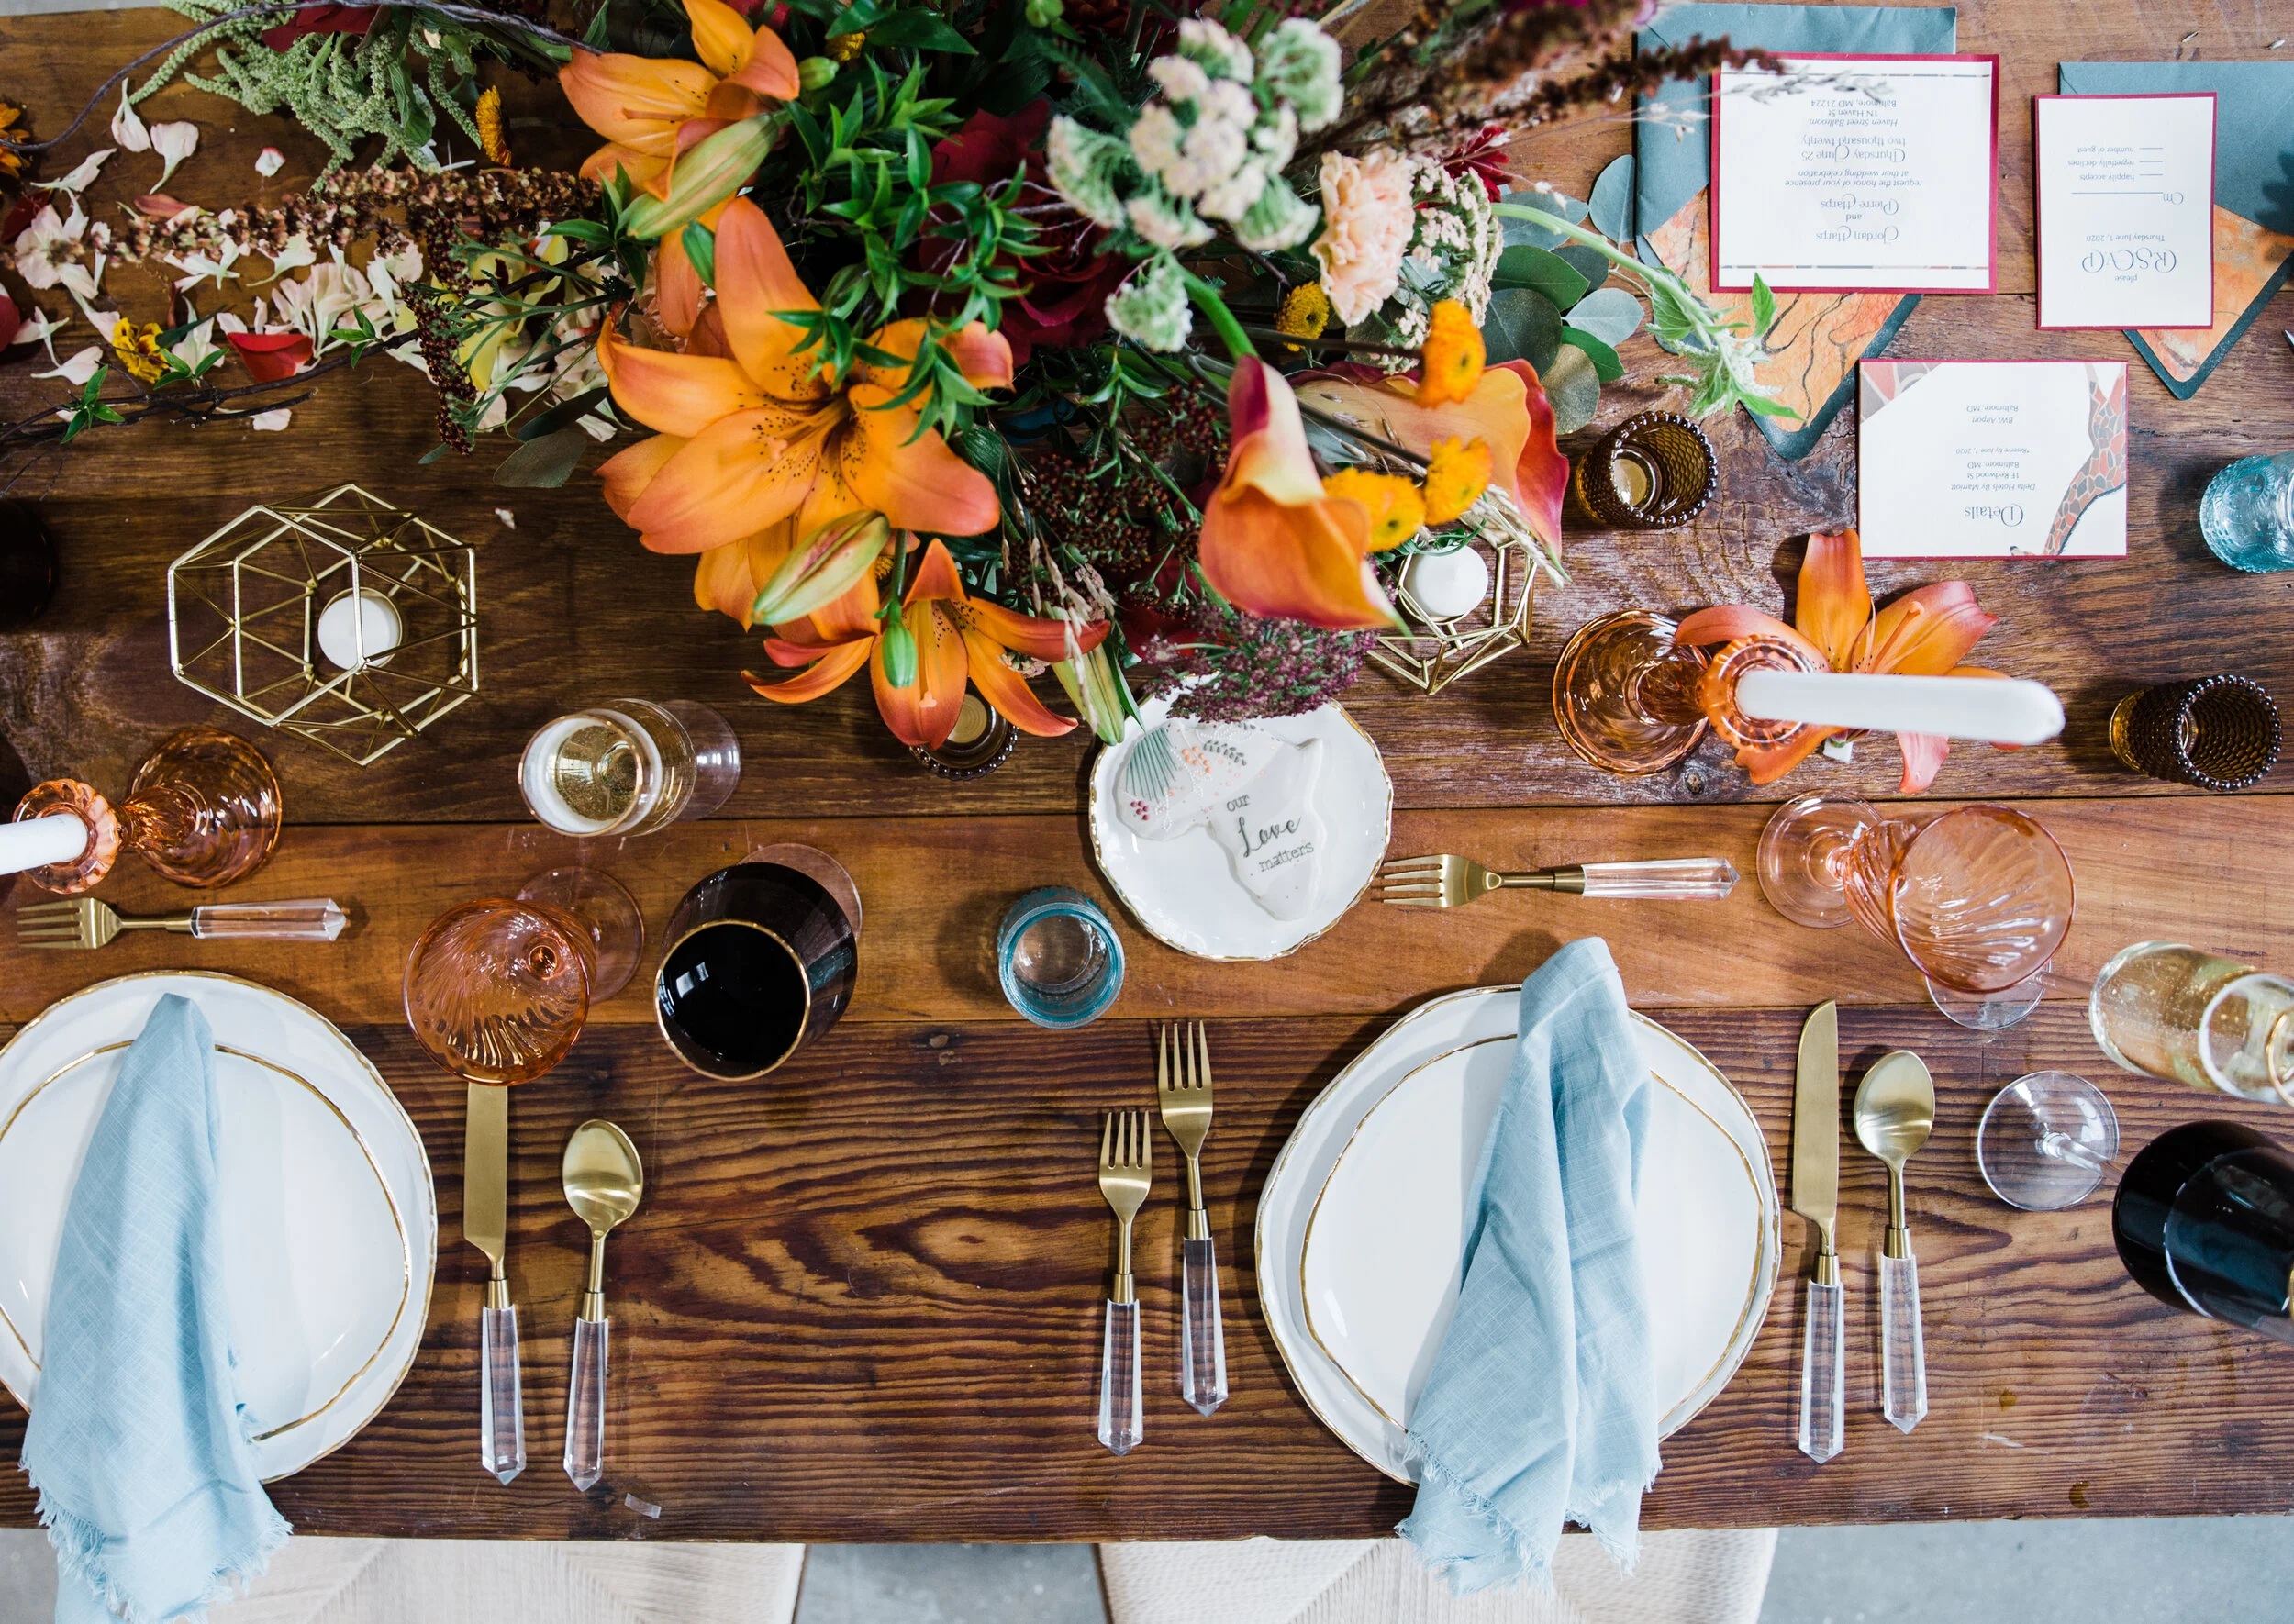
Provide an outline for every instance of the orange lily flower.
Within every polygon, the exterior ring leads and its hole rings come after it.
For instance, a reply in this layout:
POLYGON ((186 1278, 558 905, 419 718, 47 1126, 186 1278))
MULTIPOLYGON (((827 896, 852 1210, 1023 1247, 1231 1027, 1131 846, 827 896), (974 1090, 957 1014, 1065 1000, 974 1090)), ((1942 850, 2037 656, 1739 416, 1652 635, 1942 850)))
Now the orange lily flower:
POLYGON ((579 172, 587 179, 609 180, 618 166, 636 185, 666 198, 676 157, 710 133, 762 111, 763 99, 795 100, 801 88, 794 54, 769 27, 752 28, 724 0, 683 0, 699 61, 578 51, 560 73, 561 86, 579 117, 609 143, 591 155, 579 172))
POLYGON ((1045 737, 1063 735, 1077 724, 1045 708, 1007 658, 1007 650, 1053 662, 1096 649, 1108 629, 1106 620, 1078 626, 1021 614, 968 595, 948 549, 935 539, 921 551, 903 601, 903 624, 916 640, 916 677, 908 686, 895 686, 886 673, 875 581, 871 574, 827 608, 766 641, 766 653, 779 666, 808 665, 799 675, 774 684, 743 673, 755 693, 780 703, 802 703, 834 690, 867 663, 880 712, 892 732, 904 743, 933 750, 947 742, 968 681, 989 705, 1023 732, 1045 737))
MULTIPOLYGON (((608 503, 651 551, 704 554, 696 578, 697 600, 746 621, 747 606, 796 539, 853 511, 880 511, 895 528, 971 536, 995 528, 1000 510, 992 483, 952 450, 937 431, 923 432, 915 405, 894 406, 926 328, 919 318, 894 322, 872 336, 868 343, 902 360, 897 365, 863 364, 841 382, 818 376, 803 331, 775 313, 818 307, 762 211, 745 197, 729 203, 717 227, 718 297, 694 327, 695 340, 685 354, 636 348, 616 338, 610 320, 601 328, 597 352, 618 407, 659 433, 614 457, 599 469, 608 503), (742 550, 719 559, 714 550, 742 550)), ((1010 385, 1013 362, 1007 339, 976 322, 942 340, 966 379, 978 387, 1010 385)))
POLYGON ((1434 406, 1424 404, 1421 388, 1412 373, 1374 380, 1325 373, 1300 379, 1297 396, 1305 405, 1426 458, 1442 440, 1485 441, 1492 454, 1492 483, 1508 492, 1530 528, 1549 546, 1559 547, 1563 505, 1571 466, 1557 446, 1553 409, 1533 368, 1519 360, 1484 370, 1460 401, 1434 406))
POLYGON ((1262 362, 1247 358, 1237 364, 1228 388, 1232 439, 1225 474, 1204 507, 1198 551, 1201 571, 1213 588, 1236 606, 1259 616, 1303 620, 1330 628, 1384 627, 1398 623, 1367 556, 1372 545, 1371 514, 1360 500, 1327 494, 1309 452, 1297 399, 1286 379, 1262 362))
MULTIPOLYGON (((1977 605, 1972 588, 1962 580, 1931 584, 1908 593, 1875 614, 1864 571, 1857 531, 1812 535, 1798 580, 1797 628, 1748 606, 1726 606, 1696 611, 1680 621, 1675 641, 1693 646, 1730 642, 1754 636, 1776 637, 1799 648, 1819 667, 1843 673, 1997 677, 1999 673, 1959 662, 1999 620, 1977 605)), ((1736 758, 1756 784, 1771 784, 1798 764, 1838 728, 1803 727, 1780 746, 1739 751, 1736 758)), ((1927 789, 1948 753, 1948 740, 1930 734, 1898 734, 1904 767, 1900 794, 1927 789)))

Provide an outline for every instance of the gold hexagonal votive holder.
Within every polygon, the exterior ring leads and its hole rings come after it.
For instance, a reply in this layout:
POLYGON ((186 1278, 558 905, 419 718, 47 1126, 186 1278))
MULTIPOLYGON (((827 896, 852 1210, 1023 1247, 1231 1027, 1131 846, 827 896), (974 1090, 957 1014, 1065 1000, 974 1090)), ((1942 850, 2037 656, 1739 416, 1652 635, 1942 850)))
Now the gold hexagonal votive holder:
POLYGON ((257 722, 309 740, 359 765, 368 765, 478 693, 475 550, 411 514, 347 483, 299 505, 273 504, 251 507, 174 561, 167 571, 171 664, 178 680, 257 722))
POLYGON ((1492 565, 1490 587, 1480 604, 1464 614, 1443 617, 1430 611, 1405 588, 1394 594, 1406 629, 1379 635, 1368 655, 1369 662, 1422 695, 1432 695, 1457 680, 1527 645, 1536 583, 1542 567, 1534 542, 1526 535, 1486 531, 1478 540, 1492 565))

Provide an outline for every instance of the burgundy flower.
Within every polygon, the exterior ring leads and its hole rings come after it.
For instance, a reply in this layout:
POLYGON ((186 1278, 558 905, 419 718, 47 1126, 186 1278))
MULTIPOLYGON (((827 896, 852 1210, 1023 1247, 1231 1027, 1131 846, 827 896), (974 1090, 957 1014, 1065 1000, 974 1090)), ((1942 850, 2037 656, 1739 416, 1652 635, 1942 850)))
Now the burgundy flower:
MULTIPOLYGON (((999 329, 1011 345, 1015 365, 1026 363, 1035 345, 1061 348, 1088 343, 1107 329, 1103 304, 1131 267, 1126 259, 1104 252, 1105 231, 1068 206, 1048 183, 1041 143, 1051 116, 1050 105, 1040 98, 1008 118, 982 110, 932 150, 932 184, 970 182, 992 188, 1024 172, 1020 203, 1047 251, 1009 261, 1029 288, 1025 294, 1004 303, 999 329)), ((927 264, 945 264, 957 250, 947 239, 926 239, 927 264)))
POLYGON ((224 335, 251 376, 258 383, 272 383, 292 376, 309 362, 314 351, 311 339, 301 333, 249 333, 232 332, 224 335))
POLYGON ((1480 182, 1490 202, 1498 201, 1510 180, 1504 147, 1509 133, 1503 125, 1492 123, 1485 127, 1444 155, 1441 161, 1442 169, 1453 177, 1461 178, 1470 173, 1480 182))
POLYGON ((282 51, 301 37, 317 33, 367 34, 380 12, 378 7, 354 7, 321 2, 303 6, 284 23, 264 31, 261 37, 264 46, 282 51))

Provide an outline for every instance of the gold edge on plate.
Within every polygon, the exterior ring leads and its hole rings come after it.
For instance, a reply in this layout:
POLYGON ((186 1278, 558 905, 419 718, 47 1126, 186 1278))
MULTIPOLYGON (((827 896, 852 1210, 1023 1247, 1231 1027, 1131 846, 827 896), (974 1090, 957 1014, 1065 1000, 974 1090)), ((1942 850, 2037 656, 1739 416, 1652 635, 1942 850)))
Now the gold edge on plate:
POLYGON ((1086 818, 1094 864, 1132 922, 1156 940, 1179 951, 1208 962, 1237 963, 1272 962, 1293 955, 1325 934, 1357 906, 1372 888, 1391 842, 1394 803, 1392 781, 1377 744, 1342 705, 1332 700, 1326 708, 1333 708, 1371 751, 1373 762, 1385 786, 1383 829, 1367 876, 1352 898, 1335 912, 1331 920, 1290 946, 1271 953, 1227 955, 1199 951, 1169 936, 1149 920, 1108 864, 1098 823, 1103 773, 1116 753, 1135 747, 1137 740, 1129 738, 1113 746, 1103 746, 1094 762, 1089 783, 1090 801, 1086 818))
MULTIPOLYGON (((416 1161, 420 1178, 421 1215, 426 1220, 432 1243, 424 1260, 424 1285, 419 1321, 425 1328, 435 1292, 437 1218, 436 1191, 426 1144, 404 1106, 373 1062, 329 1018, 298 1000, 254 980, 223 973, 199 970, 160 970, 128 973, 100 982, 61 998, 23 1025, 0 1050, 0 1062, 43 1024, 80 1000, 124 984, 150 979, 192 979, 236 984, 279 1001, 316 1021, 373 1085, 378 1098, 388 1105, 418 1152, 416 1161)), ((294 1474, 339 1450, 375 1418, 398 1391, 420 1351, 423 1338, 418 1333, 410 1340, 406 1354, 386 1385, 380 1386, 373 1405, 351 1425, 340 1440, 291 1469, 262 1479, 272 1483, 294 1474)), ((30 1406, 23 1396, 7 1387, 10 1396, 28 1413, 30 1406)), ((407 1246, 408 1264, 412 1266, 410 1238, 407 1246)))

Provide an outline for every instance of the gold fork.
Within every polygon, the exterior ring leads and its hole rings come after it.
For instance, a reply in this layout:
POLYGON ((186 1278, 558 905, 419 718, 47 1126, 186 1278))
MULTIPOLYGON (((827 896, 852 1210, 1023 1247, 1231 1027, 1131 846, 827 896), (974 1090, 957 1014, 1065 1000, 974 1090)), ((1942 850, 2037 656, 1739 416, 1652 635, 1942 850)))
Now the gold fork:
POLYGON ((122 915, 102 900, 83 896, 26 905, 17 910, 17 940, 22 947, 56 950, 93 950, 102 948, 125 930, 157 929, 205 939, 224 938, 288 940, 335 940, 347 924, 347 914, 331 899, 302 899, 276 902, 203 905, 181 915, 144 917, 122 915))
POLYGON ((1163 1027, 1158 1033, 1158 1096, 1162 1121, 1186 1160, 1188 1210, 1183 1249, 1183 1396, 1203 1415, 1210 1415, 1228 1396, 1215 1251, 1202 1190, 1200 1151, 1212 1120, 1213 1091, 1206 1029, 1199 1020, 1192 1026, 1163 1027))
POLYGON ((1108 1301, 1097 1427, 1098 1440, 1115 1454, 1126 1454, 1141 1441, 1142 1410, 1137 1299, 1131 1272, 1132 1224, 1150 1190, 1152 1154, 1146 1114, 1142 1109, 1109 1113, 1105 1118, 1098 1174, 1099 1189, 1119 1222, 1119 1249, 1112 1295, 1108 1301))
POLYGON ((1717 900, 1728 897, 1740 877, 1731 862, 1718 857, 1572 865, 1523 873, 1496 872, 1468 858, 1453 854, 1391 860, 1381 866, 1375 883, 1377 898, 1392 906, 1446 908, 1463 906, 1498 889, 1519 888, 1616 899, 1674 900, 1717 900))

